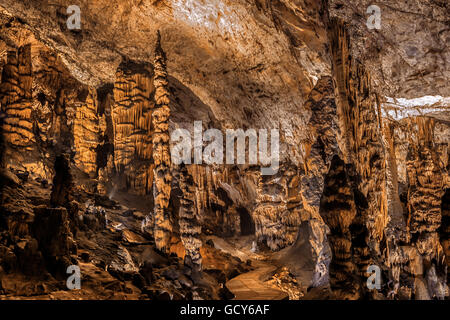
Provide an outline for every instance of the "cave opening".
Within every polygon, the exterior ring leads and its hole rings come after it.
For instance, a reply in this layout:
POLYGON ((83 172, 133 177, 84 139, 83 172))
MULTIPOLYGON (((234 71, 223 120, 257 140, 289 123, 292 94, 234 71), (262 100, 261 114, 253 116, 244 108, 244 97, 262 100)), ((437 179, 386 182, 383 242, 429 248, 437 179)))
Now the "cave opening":
POLYGON ((238 207, 237 210, 240 216, 240 226, 241 234, 242 236, 251 235, 255 234, 255 226, 252 218, 249 212, 246 208, 242 207, 238 207))
POLYGON ((111 143, 105 143, 103 144, 99 144, 96 149, 96 160, 97 170, 106 167, 108 162, 108 157, 109 155, 114 153, 114 145, 111 143))

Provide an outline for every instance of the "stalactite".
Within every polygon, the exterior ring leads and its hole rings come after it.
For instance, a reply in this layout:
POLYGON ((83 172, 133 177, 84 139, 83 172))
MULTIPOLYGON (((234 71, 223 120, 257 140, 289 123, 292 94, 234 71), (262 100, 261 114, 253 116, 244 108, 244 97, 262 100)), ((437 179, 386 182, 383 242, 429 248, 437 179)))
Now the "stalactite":
POLYGON ((195 186, 193 178, 189 173, 185 165, 182 165, 179 169, 179 185, 182 195, 180 200, 179 219, 179 224, 181 239, 186 251, 185 259, 184 260, 186 265, 198 271, 201 270, 202 259, 200 253, 200 248, 202 244, 200 237, 201 231, 201 226, 198 220, 198 214, 196 213, 195 196, 195 186))
POLYGON ((116 73, 116 81, 114 87, 114 97, 115 103, 112 109, 111 115, 113 124, 114 136, 114 160, 116 171, 124 176, 123 185, 117 187, 121 189, 125 188, 131 192, 141 195, 149 194, 152 188, 153 177, 152 152, 151 127, 153 103, 150 98, 151 94, 154 90, 152 82, 152 74, 149 66, 144 64, 139 64, 129 61, 121 64, 116 73))
POLYGON ((257 194, 256 205, 252 214, 255 221, 255 232, 258 242, 264 243, 272 250, 279 250, 292 244, 296 239, 300 223, 300 212, 302 208, 299 196, 298 172, 294 166, 287 165, 279 171, 277 175, 269 176, 259 176, 257 194))
POLYGON ((439 156, 436 150, 433 137, 434 127, 434 122, 432 118, 418 117, 410 121, 411 132, 416 133, 412 135, 407 160, 408 200, 408 226, 411 237, 411 244, 417 248, 424 261, 424 273, 434 272, 438 275, 431 280, 428 278, 428 288, 431 297, 443 298, 445 294, 444 288, 446 279, 446 266, 444 252, 437 232, 441 225, 442 214, 441 211, 441 201, 444 194, 444 180, 443 171, 439 162, 439 156), (411 127, 417 127, 417 131, 411 127))
POLYGON ((97 152, 96 150, 100 142, 101 134, 101 130, 99 121, 98 110, 97 93, 94 88, 90 88, 89 93, 84 103, 77 107, 73 127, 74 145, 76 153, 74 159, 75 164, 83 171, 93 177, 97 176, 97 152))
POLYGON ((154 213, 155 225, 154 236, 156 245, 158 249, 163 251, 167 250, 168 245, 172 228, 168 211, 169 202, 171 190, 171 182, 172 178, 170 169, 171 164, 169 140, 170 140, 168 129, 169 129, 170 105, 166 65, 166 57, 160 42, 160 35, 158 31, 157 43, 155 50, 155 59, 154 66, 155 74, 154 78, 155 94, 155 107, 153 111, 152 118, 154 132, 152 138, 153 148, 154 172, 154 213))
POLYGON ((32 91, 32 73, 31 50, 31 44, 18 48, 18 51, 8 51, 7 56, 7 62, 2 72, 1 95, 1 102, 3 111, 5 115, 3 126, 4 139, 8 149, 21 150, 31 150, 32 146, 35 141, 33 133, 33 124, 31 120, 32 108, 31 103, 32 91))
POLYGON ((359 227, 354 227, 356 241, 354 251, 359 274, 363 277, 373 256, 381 254, 380 244, 384 238, 384 231, 388 221, 385 173, 385 154, 380 126, 381 122, 376 113, 377 105, 377 95, 371 87, 370 75, 361 63, 350 56, 350 39, 347 29, 341 21, 335 19, 330 22, 329 35, 331 46, 334 79, 336 84, 335 89, 341 135, 338 139, 344 156, 344 161, 348 165, 347 170, 352 186, 359 215, 355 218, 359 223, 359 227))
POLYGON ((357 213, 352 190, 346 172, 344 162, 336 156, 332 160, 330 170, 325 180, 325 186, 321 201, 320 213, 326 223, 330 229, 330 234, 328 237, 332 251, 332 260, 330 266, 330 280, 331 288, 339 299, 358 299, 361 282, 356 277, 356 267, 353 260, 353 244, 352 229, 357 213))

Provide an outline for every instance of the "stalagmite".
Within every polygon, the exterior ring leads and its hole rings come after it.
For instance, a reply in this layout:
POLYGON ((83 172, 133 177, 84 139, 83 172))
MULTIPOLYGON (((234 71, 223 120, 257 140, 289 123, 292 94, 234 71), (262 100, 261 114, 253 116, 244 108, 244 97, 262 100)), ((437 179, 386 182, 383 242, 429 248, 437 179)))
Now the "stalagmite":
POLYGON ((180 200, 179 219, 179 224, 181 239, 186 251, 185 259, 184 260, 186 265, 200 272, 202 259, 200 253, 200 248, 202 244, 200 237, 201 231, 201 225, 199 224, 197 210, 195 203, 195 187, 193 178, 189 173, 185 165, 181 165, 179 169, 179 185, 182 195, 180 200))
POLYGON ((431 118, 419 117, 411 121, 410 125, 416 125, 418 130, 410 129, 415 133, 410 143, 410 147, 407 159, 408 201, 408 227, 411 234, 411 244, 416 247, 424 262, 424 273, 428 278, 428 289, 431 297, 443 299, 445 295, 446 265, 443 249, 439 237, 438 230, 441 225, 442 216, 441 209, 441 200, 444 194, 444 186, 443 171, 439 163, 439 157, 433 142, 434 122, 431 118), (436 275, 430 276, 430 272, 436 275))
POLYGON ((171 184, 172 178, 170 169, 171 164, 169 140, 170 140, 168 129, 170 113, 170 104, 166 66, 166 57, 160 42, 160 35, 158 31, 158 37, 155 52, 155 60, 154 64, 155 74, 154 78, 155 94, 155 106, 152 116, 152 122, 154 131, 152 136, 154 168, 154 218, 155 224, 154 237, 157 248, 162 251, 166 251, 168 246, 172 228, 168 211, 169 201, 171 190, 171 184))
POLYGON ((252 214, 255 221, 255 231, 258 242, 264 243, 271 249, 275 251, 286 247, 290 245, 295 241, 300 223, 300 212, 302 208, 299 197, 299 186, 297 172, 294 167, 285 166, 287 167, 280 170, 277 175, 271 176, 259 176, 257 192, 256 205, 252 214))
POLYGON ((18 51, 8 51, 7 56, 7 61, 2 73, 2 81, 0 90, 1 94, 1 98, 2 110, 5 114, 3 126, 3 133, 7 148, 17 151, 24 150, 31 150, 35 141, 33 133, 33 124, 31 119, 32 109, 31 102, 32 90, 31 44, 19 48, 18 51))
POLYGON ((384 231, 388 221, 386 192, 385 187, 385 153, 382 138, 380 115, 376 113, 378 100, 377 95, 372 88, 369 74, 361 63, 350 56, 350 38, 347 30, 343 23, 337 19, 333 19, 330 24, 329 33, 335 83, 336 100, 340 129, 339 143, 344 155, 344 162, 348 165, 347 172, 351 181, 358 213, 353 230, 355 239, 354 248, 354 256, 360 276, 365 277, 367 268, 373 254, 381 254, 380 244, 384 237, 384 231))
POLYGON ((357 275, 356 268, 353 258, 354 243, 355 239, 352 236, 352 230, 354 221, 357 214, 352 190, 345 169, 345 163, 336 156, 332 159, 330 170, 327 175, 325 181, 325 186, 321 201, 320 213, 330 229, 329 241, 332 252, 332 260, 330 266, 330 280, 331 288, 339 299, 358 299, 361 283, 356 276, 357 275))
POLYGON ((90 87, 86 102, 77 107, 73 126, 74 144, 76 152, 74 160, 76 165, 83 171, 93 177, 97 176, 97 154, 96 149, 99 144, 101 135, 100 130, 98 112, 97 94, 95 89, 91 88, 90 87))

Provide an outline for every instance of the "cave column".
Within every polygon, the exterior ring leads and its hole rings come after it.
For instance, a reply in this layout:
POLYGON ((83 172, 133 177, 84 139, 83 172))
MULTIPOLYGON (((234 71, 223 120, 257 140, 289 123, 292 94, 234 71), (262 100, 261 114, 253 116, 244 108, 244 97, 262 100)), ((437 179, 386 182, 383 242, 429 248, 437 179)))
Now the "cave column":
MULTIPOLYGON (((313 255, 315 259, 316 269, 312 286, 319 286, 324 285, 328 278, 328 266, 330 258, 327 242, 327 228, 334 228, 339 234, 347 232, 336 222, 336 217, 326 219, 334 213, 327 212, 320 212, 322 199, 325 186, 325 177, 329 170, 334 155, 340 153, 337 137, 339 137, 338 117, 334 94, 332 78, 327 76, 321 78, 313 89, 305 103, 305 107, 311 111, 311 116, 308 125, 309 136, 301 143, 304 155, 304 172, 300 179, 300 194, 304 210, 301 223, 307 223, 314 232, 312 238, 307 240, 313 243, 313 255)), ((334 254, 343 250, 337 247, 337 241, 330 240, 330 245, 334 254)), ((340 257, 342 263, 348 263, 342 260, 349 257, 344 254, 344 258, 340 257)), ((300 241, 304 235, 299 234, 300 241)), ((332 260, 337 260, 335 255, 332 260)))
POLYGON ((338 19, 330 20, 329 34, 337 110, 339 120, 340 134, 337 140, 342 151, 348 177, 354 196, 357 212, 352 228, 352 243, 353 259, 358 267, 358 273, 362 278, 366 278, 367 267, 374 262, 374 257, 381 254, 381 245, 385 236, 385 230, 388 220, 385 172, 386 159, 381 130, 381 115, 377 114, 379 100, 376 91, 372 88, 370 76, 363 64, 351 57, 350 36, 344 23, 338 19))
POLYGON ((188 172, 187 167, 183 164, 179 170, 179 185, 182 195, 180 200, 179 219, 180 236, 186 251, 185 257, 184 261, 185 265, 195 270, 200 271, 201 269, 202 258, 200 252, 200 248, 202 244, 200 237, 201 231, 201 226, 198 221, 198 215, 196 212, 197 207, 195 204, 195 184, 192 175, 188 172))
POLYGON ((5 118, 3 121, 3 129, 4 139, 8 148, 6 149, 23 150, 31 150, 32 146, 35 141, 33 133, 33 124, 31 120, 32 108, 32 73, 31 50, 31 45, 26 45, 21 47, 16 51, 8 51, 7 56, 7 62, 2 72, 1 95, 2 112, 4 112, 5 118))
POLYGON ((170 103, 168 85, 166 65, 166 56, 161 46, 160 39, 160 33, 158 32, 157 42, 155 50, 155 58, 154 65, 155 73, 154 77, 155 95, 155 107, 152 114, 152 122, 154 131, 152 139, 153 147, 154 173, 154 218, 155 224, 154 233, 155 243, 157 248, 162 251, 167 251, 169 244, 172 228, 168 209, 171 190, 171 183, 172 179, 170 167, 171 167, 169 125, 170 110, 169 103, 170 103))
POLYGON ((87 173, 90 177, 95 178, 97 174, 97 148, 100 143, 101 131, 99 123, 98 109, 97 92, 95 88, 90 88, 85 102, 77 107, 73 127, 74 145, 76 152, 74 159, 74 161, 78 168, 87 173))
MULTIPOLYGON (((433 141, 434 119, 419 117, 411 121, 410 126, 417 126, 416 139, 411 139, 407 160, 408 200, 408 228, 411 235, 411 244, 417 249, 423 260, 423 273, 426 278, 430 297, 444 298, 446 282, 446 267, 444 251, 440 241, 438 230, 441 225, 442 214, 441 209, 441 201, 444 194, 444 178, 438 154, 433 141)), ((415 132, 414 128, 409 131, 415 132)))
POLYGON ((117 189, 140 195, 145 195, 151 193, 153 178, 151 128, 151 121, 153 106, 151 99, 151 94, 154 90, 153 86, 151 66, 147 64, 138 63, 127 60, 121 63, 116 73, 116 80, 114 86, 114 103, 111 114, 114 133, 114 165, 119 177, 114 185, 117 189))

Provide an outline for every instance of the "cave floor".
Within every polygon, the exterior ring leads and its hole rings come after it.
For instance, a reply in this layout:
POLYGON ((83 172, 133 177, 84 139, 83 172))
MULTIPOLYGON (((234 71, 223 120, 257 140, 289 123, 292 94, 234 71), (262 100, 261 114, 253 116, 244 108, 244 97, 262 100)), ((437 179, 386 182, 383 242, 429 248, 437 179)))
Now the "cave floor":
MULTIPOLYGON (((215 236, 203 236, 203 272, 199 275, 187 274, 183 264, 184 248, 180 240, 173 237, 169 256, 155 250, 153 239, 143 232, 141 225, 145 217, 142 206, 134 201, 124 201, 125 197, 118 197, 114 200, 94 194, 79 191, 76 198, 83 219, 71 217, 70 222, 77 249, 71 258, 81 269, 81 290, 68 290, 66 284, 67 278, 48 273, 28 275, 18 270, 7 272, 0 272, 0 300, 11 299, 55 300, 88 300, 99 299, 103 300, 174 299, 232 299, 234 294, 236 299, 286 299, 289 295, 275 279, 280 266, 272 260, 270 251, 264 250, 253 252, 251 249, 254 236, 223 238, 215 236), (151 271, 145 270, 146 261, 151 265, 151 271), (133 202, 139 209, 132 207, 133 202), (98 221, 104 218, 103 224, 98 221)), ((6 193, 10 195, 4 202, 4 207, 10 212, 25 210, 31 214, 36 207, 49 206, 49 202, 51 186, 44 186, 39 182, 30 178, 6 193)), ((24 236, 23 242, 29 241, 34 235, 24 236)))
POLYGON ((275 266, 264 262, 258 261, 255 265, 256 270, 244 273, 230 280, 226 284, 227 288, 234 294, 236 300, 283 300, 289 297, 287 293, 272 287, 264 282, 264 279, 268 278, 276 270, 275 266))

